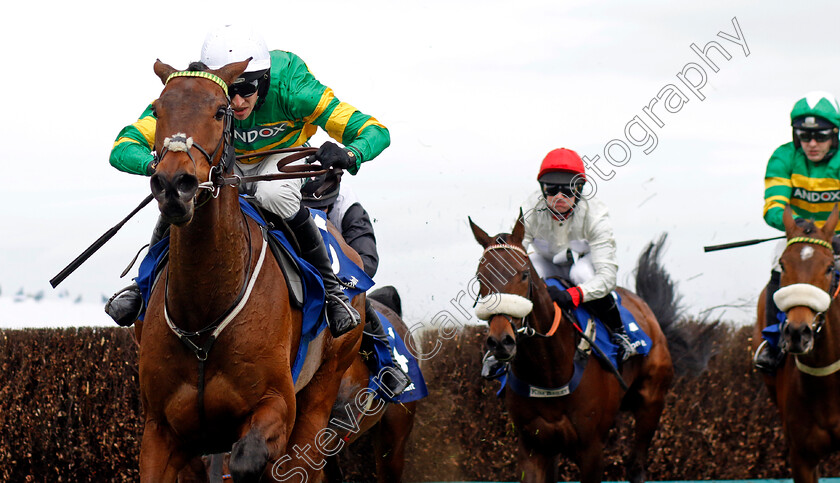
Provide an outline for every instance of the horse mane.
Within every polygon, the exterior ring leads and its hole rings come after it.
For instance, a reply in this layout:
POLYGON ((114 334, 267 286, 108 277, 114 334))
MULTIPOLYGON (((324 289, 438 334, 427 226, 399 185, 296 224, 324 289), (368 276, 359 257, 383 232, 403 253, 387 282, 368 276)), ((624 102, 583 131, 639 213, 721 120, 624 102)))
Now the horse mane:
POLYGON ((675 283, 664 267, 661 260, 668 233, 663 233, 658 240, 650 242, 645 250, 639 256, 636 272, 636 292, 650 307, 656 317, 668 343, 668 347, 671 354, 676 376, 688 375, 694 377, 704 372, 710 359, 715 353, 714 348, 719 332, 720 321, 691 321, 681 320, 683 313, 681 306, 682 297, 678 294, 675 283))

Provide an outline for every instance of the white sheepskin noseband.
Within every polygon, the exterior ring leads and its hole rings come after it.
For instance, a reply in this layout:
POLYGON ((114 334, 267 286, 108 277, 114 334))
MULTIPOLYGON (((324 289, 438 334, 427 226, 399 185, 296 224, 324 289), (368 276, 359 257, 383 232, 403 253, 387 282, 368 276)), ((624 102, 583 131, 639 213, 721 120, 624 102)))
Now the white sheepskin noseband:
POLYGON ((508 315, 515 318, 523 318, 531 312, 534 304, 528 299, 519 295, 500 293, 495 293, 478 299, 475 310, 476 316, 481 320, 488 320, 494 315, 499 314, 508 315))
POLYGON ((796 283, 780 288, 773 297, 777 307, 781 310, 785 312, 794 307, 799 306, 809 307, 816 312, 824 312, 828 309, 831 302, 831 296, 826 292, 821 289, 810 284, 800 283, 796 283))

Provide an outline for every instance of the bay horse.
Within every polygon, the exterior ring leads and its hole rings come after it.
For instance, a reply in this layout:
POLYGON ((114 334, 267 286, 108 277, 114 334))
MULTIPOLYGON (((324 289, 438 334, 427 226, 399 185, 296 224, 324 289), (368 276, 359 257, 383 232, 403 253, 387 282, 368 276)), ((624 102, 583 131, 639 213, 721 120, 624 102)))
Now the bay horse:
MULTIPOLYGON (((142 482, 175 482, 179 471, 202 455, 231 450, 230 469, 236 482, 259 481, 286 467, 303 467, 309 481, 316 481, 321 471, 304 463, 321 458, 315 437, 326 426, 343 374, 356 356, 361 342, 362 325, 334 340, 326 329, 309 344, 309 356, 296 383, 290 370, 300 343, 302 314, 290 305, 289 292, 279 265, 266 252, 263 234, 258 224, 241 213, 237 188, 220 181, 232 168, 232 113, 226 89, 245 70, 248 60, 204 72, 179 71, 157 60, 153 69, 165 86, 153 109, 157 118, 155 139, 156 169, 149 183, 163 220, 171 223, 169 261, 152 293, 143 323, 136 326, 138 340, 142 332, 139 357, 140 396, 145 420, 140 453, 140 473, 142 482)), ((364 298, 356 297, 353 306, 363 314, 364 298)), ((353 261, 361 262, 356 252, 347 252, 353 261)))
MULTIPOLYGON (((837 303, 838 279, 832 242, 838 222, 838 206, 836 205, 821 229, 811 222, 800 225, 794 222, 790 205, 786 208, 783 217, 787 244, 780 258, 781 275, 780 286, 774 297, 777 306, 787 315, 780 332, 780 346, 787 354, 775 374, 764 374, 764 379, 781 417, 793 479, 797 483, 809 483, 818 481, 818 465, 821 460, 840 449, 840 343, 840 303, 837 303)), ((763 339, 761 332, 765 325, 765 290, 760 294, 752 345, 755 352, 763 339)))
POLYGON ((648 356, 634 356, 621 365, 621 375, 629 389, 623 390, 616 376, 596 362, 587 363, 576 388, 570 391, 572 378, 576 371, 574 357, 582 335, 563 315, 555 320, 555 309, 544 281, 537 274, 522 244, 525 228, 521 210, 512 232, 490 236, 469 219, 474 237, 484 249, 477 271, 481 300, 496 298, 498 309, 488 315, 489 332, 485 346, 501 361, 510 361, 508 376, 527 382, 531 387, 556 388, 548 397, 524 397, 508 387, 504 392, 504 401, 516 429, 518 438, 518 463, 523 482, 556 482, 559 455, 569 457, 579 467, 581 483, 601 482, 605 466, 603 453, 606 437, 620 410, 631 411, 635 419, 635 435, 632 450, 624 462, 627 480, 634 483, 645 481, 648 449, 657 428, 674 372, 666 339, 651 308, 637 295, 620 287, 615 290, 652 342, 648 356))
MULTIPOLYGON (((343 450, 365 434, 372 434, 377 481, 381 483, 402 481, 405 458, 405 448, 414 423, 417 401, 396 404, 363 399, 372 372, 359 354, 344 374, 328 427, 338 432, 341 442, 326 455, 324 467, 325 480, 332 483, 340 483, 344 481, 339 459, 343 450)), ((229 474, 229 454, 212 456, 195 462, 179 474, 179 482, 209 483, 224 480, 223 476, 229 474)), ((374 309, 389 319, 398 337, 405 338, 408 330, 401 317, 401 306, 398 293, 392 286, 386 286, 367 294, 374 309)), ((273 475, 282 481, 284 475, 273 475)), ((297 474, 293 469, 288 476, 297 474)))

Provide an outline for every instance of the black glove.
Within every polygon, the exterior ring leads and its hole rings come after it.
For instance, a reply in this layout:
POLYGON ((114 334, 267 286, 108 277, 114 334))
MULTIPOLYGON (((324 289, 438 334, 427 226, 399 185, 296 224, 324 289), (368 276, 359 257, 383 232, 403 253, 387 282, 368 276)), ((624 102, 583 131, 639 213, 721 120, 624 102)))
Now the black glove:
POLYGON ((561 307, 569 310, 573 310, 577 308, 579 301, 576 302, 572 294, 567 290, 563 290, 553 286, 548 286, 548 291, 551 297, 551 299, 561 307))
POLYGON ((347 169, 351 167, 355 167, 356 163, 355 157, 352 152, 344 148, 340 147, 336 144, 328 141, 321 145, 315 154, 315 159, 320 162, 323 168, 327 169, 332 168, 347 169))

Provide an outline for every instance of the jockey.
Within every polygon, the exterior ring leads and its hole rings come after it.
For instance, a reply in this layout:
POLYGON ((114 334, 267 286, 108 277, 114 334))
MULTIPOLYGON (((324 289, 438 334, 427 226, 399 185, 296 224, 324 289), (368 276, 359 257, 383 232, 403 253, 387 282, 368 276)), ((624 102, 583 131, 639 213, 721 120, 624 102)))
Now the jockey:
MULTIPOLYGON (((836 156, 838 148, 838 128, 840 124, 840 106, 834 96, 826 92, 818 91, 809 93, 795 103, 791 112, 792 140, 776 149, 768 162, 765 177, 765 192, 764 219, 771 227, 784 231, 783 216, 785 207, 790 203, 796 223, 801 226, 809 224, 808 220, 814 220, 817 227, 822 227, 840 196, 840 157, 836 156)), ((787 243, 781 241, 774 254, 770 280, 766 288, 766 314, 765 327, 780 323, 781 315, 772 297, 780 287, 780 275, 779 258, 787 243)), ((772 374, 784 359, 784 353, 777 347, 764 342, 755 355, 754 364, 760 371, 772 374)), ((833 248, 837 256, 840 245, 836 236, 833 248)))
MULTIPOLYGON (((230 104, 234 112, 234 147, 237 155, 257 153, 273 149, 306 145, 319 126, 344 147, 329 141, 324 143, 314 156, 324 168, 340 168, 356 175, 362 163, 376 157, 391 143, 388 129, 372 117, 337 99, 332 90, 318 81, 299 57, 292 53, 278 50, 269 52, 262 37, 247 29, 227 25, 208 32, 201 50, 201 63, 191 64, 190 69, 218 69, 227 64, 251 58, 246 70, 229 88, 230 104)), ((331 332, 336 337, 358 326, 360 318, 343 293, 331 267, 323 240, 306 207, 301 205, 301 179, 245 183, 239 191, 251 194, 270 215, 284 219, 295 235, 301 248, 301 256, 319 270, 327 293, 326 310, 331 332)), ((156 120, 151 104, 138 121, 120 131, 111 153, 110 162, 116 168, 133 174, 150 175, 154 173, 152 149, 154 144, 156 120)), ((135 284, 114 295, 106 306, 106 311, 120 325, 131 326, 142 308, 139 290, 135 284)), ((278 155, 237 160, 234 169, 236 174, 243 176, 277 173, 278 155)), ((153 241, 166 231, 167 226, 158 226, 153 236, 153 241)))
MULTIPOLYGON (((620 348, 619 358, 622 362, 637 353, 626 333, 617 304, 612 292, 616 287, 617 264, 616 245, 606 205, 596 198, 582 196, 582 191, 587 179, 582 159, 575 151, 561 148, 550 151, 542 161, 537 179, 541 187, 530 196, 523 207, 525 234, 522 245, 529 250, 531 261, 541 278, 555 277, 568 283, 569 289, 562 290, 552 286, 547 287, 552 300, 565 309, 573 310, 582 305, 601 320, 609 328, 613 342, 620 348)), ((483 376, 491 377, 499 371, 499 362, 489 353, 484 357, 483 376)))
MULTIPOLYGON (((302 189, 302 204, 307 207, 324 211, 329 221, 338 229, 346 243, 358 253, 362 259, 364 272, 372 279, 377 271, 379 259, 376 244, 376 240, 371 219, 358 200, 357 196, 349 186, 341 186, 340 179, 323 193, 315 194, 324 185, 326 178, 326 174, 307 180, 302 189)), ((370 298, 365 298, 366 321, 364 337, 387 340, 387 336, 377 314, 370 304, 370 298)), ((389 386, 388 389, 391 394, 398 395, 412 383, 409 377, 398 365, 392 365, 394 378, 383 378, 383 383, 389 386)))

